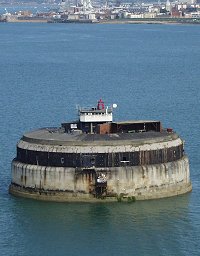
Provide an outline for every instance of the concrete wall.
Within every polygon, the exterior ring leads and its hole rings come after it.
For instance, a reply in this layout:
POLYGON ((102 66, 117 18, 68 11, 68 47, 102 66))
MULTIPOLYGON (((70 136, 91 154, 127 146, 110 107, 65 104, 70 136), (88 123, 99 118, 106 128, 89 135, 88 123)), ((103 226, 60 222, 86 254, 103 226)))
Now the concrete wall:
POLYGON ((38 151, 48 152, 71 153, 99 153, 122 152, 129 152, 144 151, 148 151, 157 150, 165 148, 170 148, 178 146, 183 144, 183 141, 179 138, 178 138, 171 140, 164 141, 160 141, 160 137, 156 143, 156 139, 142 141, 142 140, 129 141, 129 142, 121 140, 117 140, 118 136, 117 134, 110 134, 110 136, 116 138, 116 142, 115 140, 106 142, 107 141, 103 141, 103 143, 101 146, 101 141, 99 141, 92 143, 91 141, 85 145, 82 141, 81 145, 76 145, 79 143, 75 141, 75 145, 71 144, 73 143, 68 142, 68 145, 47 145, 30 143, 22 140, 21 139, 17 146, 20 148, 29 150, 38 151), (108 143, 108 145, 105 144, 108 143))
POLYGON ((35 194, 41 191, 46 191, 46 197, 42 194, 41 199, 61 201, 69 201, 73 195, 81 194, 81 198, 93 198, 90 193, 95 184, 95 180, 94 173, 105 173, 107 180, 107 195, 112 196, 116 199, 117 194, 125 197, 134 196, 138 199, 149 199, 170 196, 184 193, 191 190, 188 159, 185 155, 183 158, 177 161, 154 165, 132 167, 128 166, 103 169, 96 169, 91 172, 85 173, 80 170, 78 172, 75 168, 53 167, 45 167, 34 165, 29 165, 14 161, 12 163, 12 184, 10 188, 11 193, 35 198, 35 194), (52 195, 48 197, 49 191, 55 191, 56 193, 55 200, 52 195), (65 195, 61 194, 59 197, 59 191, 66 194, 65 195), (19 188, 21 188, 21 193, 19 188))
POLYGON ((109 190, 114 188, 118 195, 123 194, 126 196, 132 196, 148 198, 153 198, 167 196, 174 194, 179 190, 180 186, 184 186, 186 187, 190 184, 189 167, 188 159, 185 155, 183 158, 177 161, 154 165, 150 165, 134 167, 128 167, 120 168, 115 171, 115 179, 113 179, 108 182, 109 190))

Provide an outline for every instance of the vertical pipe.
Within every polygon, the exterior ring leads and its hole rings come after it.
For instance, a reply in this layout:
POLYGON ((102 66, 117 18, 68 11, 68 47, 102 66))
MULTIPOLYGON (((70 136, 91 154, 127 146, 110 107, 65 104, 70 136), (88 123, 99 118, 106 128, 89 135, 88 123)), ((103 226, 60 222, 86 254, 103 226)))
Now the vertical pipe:
POLYGON ((92 135, 93 131, 93 123, 91 121, 90 126, 90 132, 92 135))

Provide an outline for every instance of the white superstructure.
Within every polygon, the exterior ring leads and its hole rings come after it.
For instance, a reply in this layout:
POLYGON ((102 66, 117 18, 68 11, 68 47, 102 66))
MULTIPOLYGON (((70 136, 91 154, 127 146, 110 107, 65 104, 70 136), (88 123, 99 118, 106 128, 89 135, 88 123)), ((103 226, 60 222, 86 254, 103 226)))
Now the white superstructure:
POLYGON ((79 108, 79 114, 80 122, 94 123, 111 122, 113 121, 112 107, 105 107, 104 102, 100 99, 98 102, 97 107, 87 108, 79 108))

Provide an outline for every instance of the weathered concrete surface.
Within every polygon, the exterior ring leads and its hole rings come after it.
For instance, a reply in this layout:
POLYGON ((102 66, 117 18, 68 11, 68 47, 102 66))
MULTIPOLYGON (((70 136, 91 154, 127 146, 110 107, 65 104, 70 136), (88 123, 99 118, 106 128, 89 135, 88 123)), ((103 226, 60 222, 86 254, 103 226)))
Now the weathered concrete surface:
MULTIPOLYGON (((179 138, 175 138, 170 140, 164 141, 164 142, 157 139, 147 140, 141 141, 117 141, 119 140, 113 141, 109 141, 109 143, 105 144, 107 142, 99 143, 101 142, 89 143, 83 143, 79 145, 74 145, 72 146, 68 141, 68 144, 63 146, 61 145, 38 144, 34 143, 30 143, 22 140, 18 143, 18 147, 24 149, 35 151, 48 152, 73 153, 95 153, 126 152, 147 151, 163 149, 164 148, 169 148, 178 146, 183 144, 183 141, 179 138)), ((78 144, 78 142, 75 143, 78 144)))
POLYGON ((107 180, 107 192, 105 201, 116 201, 116 198, 120 196, 125 198, 134 197, 139 200, 168 197, 184 193, 191 191, 192 187, 190 182, 189 171, 189 165, 187 156, 185 156, 177 161, 154 165, 114 167, 110 168, 97 168, 91 172, 86 173, 82 170, 76 170, 76 168, 54 167, 46 167, 34 165, 29 165, 18 162, 14 160, 12 163, 12 182, 10 188, 10 193, 21 196, 44 200, 67 201, 99 201, 99 199, 95 198, 92 192, 95 185, 95 180, 94 173, 105 173, 107 180))

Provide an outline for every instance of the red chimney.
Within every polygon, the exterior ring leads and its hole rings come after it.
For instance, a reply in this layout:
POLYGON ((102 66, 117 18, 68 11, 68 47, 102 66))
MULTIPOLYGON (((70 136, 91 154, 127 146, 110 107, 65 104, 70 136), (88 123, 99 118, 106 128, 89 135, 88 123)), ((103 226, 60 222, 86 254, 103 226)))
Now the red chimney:
POLYGON ((105 108, 104 103, 101 98, 98 102, 97 109, 99 110, 103 110, 105 108))

